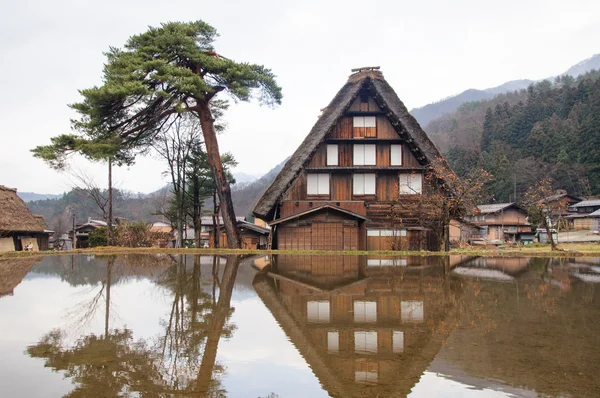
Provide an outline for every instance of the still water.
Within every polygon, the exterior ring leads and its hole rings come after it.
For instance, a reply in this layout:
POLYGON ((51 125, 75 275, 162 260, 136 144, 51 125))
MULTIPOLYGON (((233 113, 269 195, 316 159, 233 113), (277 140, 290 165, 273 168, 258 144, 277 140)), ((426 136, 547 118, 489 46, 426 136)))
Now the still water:
POLYGON ((270 397, 548 397, 600 396, 600 259, 500 258, 453 257, 449 258, 279 255, 268 257, 138 255, 109 257, 57 256, 0 260, 0 396, 5 397, 270 397))

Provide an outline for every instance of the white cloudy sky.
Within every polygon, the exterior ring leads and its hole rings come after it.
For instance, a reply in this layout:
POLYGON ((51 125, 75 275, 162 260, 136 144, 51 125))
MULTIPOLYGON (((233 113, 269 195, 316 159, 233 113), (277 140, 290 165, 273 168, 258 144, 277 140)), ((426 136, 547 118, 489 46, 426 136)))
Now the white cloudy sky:
MULTIPOLYGON (((283 1, 121 0, 88 1, 82 0, 1 0, 0 44, 0 110, 2 117, 0 132, 0 184, 40 193, 60 193, 70 189, 70 175, 49 170, 42 161, 32 158, 29 150, 35 146, 48 143, 51 136, 69 132, 69 119, 74 116, 66 104, 79 101, 78 90, 100 83, 104 52, 111 46, 121 46, 129 36, 165 21, 205 20, 217 28, 221 35, 216 45, 219 52, 232 59, 264 64, 276 73, 284 94, 283 105, 273 110, 246 103, 234 105, 226 115, 229 128, 220 138, 221 149, 231 151, 239 161, 238 171, 260 176, 292 153, 311 128, 319 113, 344 83, 354 66, 380 65, 385 76, 409 109, 429 103, 470 88, 487 88, 520 78, 538 79, 561 73, 573 64, 600 52, 600 0, 511 0, 497 1, 463 0, 330 1, 324 0, 283 1)), ((161 172, 164 168, 157 159, 141 158, 134 167, 115 170, 115 177, 120 187, 136 192, 150 192, 166 184, 161 172)), ((80 160, 73 167, 85 169, 101 183, 105 180, 103 167, 80 160)))

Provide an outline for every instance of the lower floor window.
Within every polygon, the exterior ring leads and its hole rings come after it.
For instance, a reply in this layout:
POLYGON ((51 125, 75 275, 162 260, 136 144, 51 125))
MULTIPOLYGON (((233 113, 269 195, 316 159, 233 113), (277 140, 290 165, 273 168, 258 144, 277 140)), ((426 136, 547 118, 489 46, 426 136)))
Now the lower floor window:
POLYGON ((353 195, 376 195, 376 177, 374 173, 370 173, 368 174, 353 174, 353 195))
POLYGON ((422 194, 422 175, 418 173, 414 173, 410 174, 399 174, 399 191, 400 195, 415 194, 422 194))

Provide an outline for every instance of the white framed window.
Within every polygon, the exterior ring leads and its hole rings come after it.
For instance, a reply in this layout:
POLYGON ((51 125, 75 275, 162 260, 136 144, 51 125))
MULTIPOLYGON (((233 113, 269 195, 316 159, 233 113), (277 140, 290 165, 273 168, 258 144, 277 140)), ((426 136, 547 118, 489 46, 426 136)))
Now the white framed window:
POLYGON ((392 266, 407 266, 407 260, 405 259, 397 259, 391 258, 393 259, 367 259, 367 267, 392 266))
POLYGON ((357 383, 372 384, 377 384, 378 380, 378 374, 377 372, 367 371, 355 371, 355 382, 357 383))
POLYGON ((410 174, 399 174, 399 194, 422 194, 422 175, 418 173, 412 173, 410 174))
POLYGON ((390 165, 393 166, 401 166, 402 164, 402 146, 400 145, 391 145, 390 148, 390 165))
POLYGON ((329 195, 329 173, 313 173, 307 175, 307 195, 329 195))
POLYGON ((307 301, 307 316, 308 322, 315 323, 328 323, 330 320, 330 305, 329 301, 307 301))
POLYGON ((424 318, 423 301, 401 301, 401 320, 404 322, 414 322, 419 323, 423 322, 424 318))
POLYGON ((368 229, 367 232, 367 236, 382 237, 403 237, 407 236, 407 231, 404 229, 397 230, 375 229, 368 229))
POLYGON ((353 147, 353 165, 376 165, 376 144, 354 144, 353 147))
POLYGON ((353 127, 361 127, 372 128, 376 127, 376 117, 374 116, 354 116, 353 119, 353 127))
POLYGON ((355 353, 364 354, 376 354, 378 351, 378 337, 376 331, 354 331, 354 343, 355 353))
POLYGON ((327 340, 328 352, 334 353, 338 353, 339 351, 339 333, 338 331, 334 331, 332 332, 328 332, 327 335, 327 340))
POLYGON ((377 303, 373 301, 354 301, 353 305, 354 313, 354 322, 358 323, 362 323, 377 322, 377 303))
POLYGON ((393 331, 392 340, 392 347, 393 353, 402 353, 404 350, 404 335, 402 331, 393 331))
POLYGON ((353 195, 376 195, 376 177, 374 173, 368 174, 353 174, 353 195))
POLYGON ((337 166, 338 164, 338 145, 336 144, 328 144, 327 147, 327 163, 325 163, 329 166, 337 166))

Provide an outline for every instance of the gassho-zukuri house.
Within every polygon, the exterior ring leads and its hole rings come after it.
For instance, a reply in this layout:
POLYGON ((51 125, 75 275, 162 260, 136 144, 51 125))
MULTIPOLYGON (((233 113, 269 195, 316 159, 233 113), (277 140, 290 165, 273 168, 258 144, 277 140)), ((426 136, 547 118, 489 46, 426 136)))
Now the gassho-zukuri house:
POLYGON ((424 222, 423 200, 439 188, 443 181, 425 178, 434 161, 448 167, 437 149, 376 67, 356 70, 322 113, 314 127, 265 192, 253 210, 254 215, 272 225, 271 248, 283 250, 387 250, 391 249, 412 250, 440 250, 439 236, 431 228, 431 220, 424 222))

